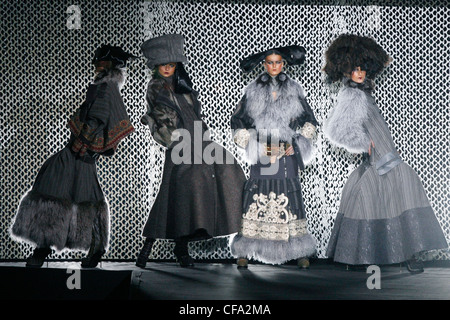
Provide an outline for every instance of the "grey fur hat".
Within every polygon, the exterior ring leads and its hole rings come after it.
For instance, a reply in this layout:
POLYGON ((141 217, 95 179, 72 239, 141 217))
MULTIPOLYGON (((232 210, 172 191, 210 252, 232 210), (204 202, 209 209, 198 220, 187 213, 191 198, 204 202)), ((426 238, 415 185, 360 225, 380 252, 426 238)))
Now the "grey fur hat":
POLYGON ((188 62, 184 54, 184 39, 183 35, 179 34, 168 34, 162 36, 146 40, 141 46, 141 50, 143 54, 147 60, 147 66, 151 69, 158 65, 165 64, 171 62, 179 62, 183 63, 188 62))

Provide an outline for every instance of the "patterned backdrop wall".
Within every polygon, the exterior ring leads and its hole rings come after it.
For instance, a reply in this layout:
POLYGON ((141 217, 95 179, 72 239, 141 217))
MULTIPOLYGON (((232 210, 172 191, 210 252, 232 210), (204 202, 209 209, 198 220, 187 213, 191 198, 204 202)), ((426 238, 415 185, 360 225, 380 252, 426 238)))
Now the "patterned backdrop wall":
MULTIPOLYGON (((145 39, 167 33, 181 33, 186 37, 185 51, 189 61, 186 67, 200 96, 206 122, 214 132, 214 139, 234 154, 248 175, 248 168, 231 140, 229 120, 244 88, 262 69, 244 76, 238 66, 239 60, 248 55, 272 47, 296 44, 304 46, 307 51, 306 63, 299 67, 287 67, 287 72, 303 85, 318 120, 321 124, 332 107, 338 87, 326 84, 322 71, 324 50, 338 34, 348 32, 371 36, 382 45, 393 58, 393 63, 377 78, 374 96, 391 129, 394 140, 404 160, 416 170, 422 180, 436 214, 450 243, 449 143, 450 123, 449 25, 450 11, 447 1, 429 1, 423 6, 420 1, 364 1, 291 1, 97 1, 77 0, 55 1, 20 1, 4 0, 0 3, 2 24, 1 33, 2 53, 1 73, 0 146, 1 171, 0 208, 0 259, 22 259, 32 252, 31 245, 15 243, 10 239, 8 231, 21 197, 30 187, 40 167, 48 157, 62 148, 69 139, 68 118, 84 99, 85 90, 93 77, 92 57, 94 49, 104 43, 122 46, 126 50, 140 56, 139 46, 145 39)), ((111 214, 111 240, 106 259, 134 260, 143 242, 141 232, 159 188, 164 160, 164 149, 154 142, 148 129, 140 124, 140 118, 146 110, 145 93, 150 74, 143 58, 131 63, 128 70, 128 80, 121 92, 136 132, 120 144, 117 153, 111 158, 101 159, 98 165, 99 179, 109 203, 111 214)), ((318 242, 317 258, 325 258, 326 248, 344 184, 349 175, 360 162, 361 158, 333 147, 325 140, 320 126, 315 141, 318 151, 313 164, 301 173, 309 229, 318 242)), ((193 258, 216 259, 231 259, 227 244, 228 236, 191 244, 193 258)), ((154 259, 172 259, 171 242, 159 240, 151 256, 154 259)), ((84 253, 54 252, 51 257, 57 259, 79 259, 84 253)), ((449 260, 448 251, 440 251, 431 258, 449 260)))

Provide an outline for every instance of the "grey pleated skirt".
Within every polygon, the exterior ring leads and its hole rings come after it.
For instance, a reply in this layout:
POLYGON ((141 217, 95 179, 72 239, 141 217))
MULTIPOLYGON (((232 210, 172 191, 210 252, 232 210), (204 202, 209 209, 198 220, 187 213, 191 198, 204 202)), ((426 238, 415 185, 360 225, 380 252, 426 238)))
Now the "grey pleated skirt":
POLYGON ((421 181, 414 170, 403 161, 385 174, 380 175, 374 166, 369 161, 365 161, 352 173, 343 189, 340 207, 332 231, 327 251, 327 256, 337 262, 354 265, 367 264, 386 264, 399 263, 409 259, 419 252, 448 247, 447 242, 427 197, 421 181))

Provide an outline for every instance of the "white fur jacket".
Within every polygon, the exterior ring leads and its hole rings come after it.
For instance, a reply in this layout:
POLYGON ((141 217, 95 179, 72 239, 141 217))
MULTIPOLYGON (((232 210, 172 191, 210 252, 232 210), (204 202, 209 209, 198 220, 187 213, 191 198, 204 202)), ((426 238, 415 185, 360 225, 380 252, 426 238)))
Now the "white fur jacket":
POLYGON ((234 131, 234 139, 238 146, 245 148, 247 160, 250 164, 256 164, 261 155, 263 146, 260 142, 262 135, 270 136, 271 140, 276 139, 293 144, 297 157, 300 161, 299 165, 302 170, 305 165, 310 163, 313 157, 313 150, 311 139, 318 124, 312 111, 305 97, 304 91, 300 84, 288 77, 285 73, 281 73, 273 79, 268 73, 264 72, 244 89, 244 94, 231 119, 231 126, 234 131), (276 98, 271 94, 276 91, 276 98))

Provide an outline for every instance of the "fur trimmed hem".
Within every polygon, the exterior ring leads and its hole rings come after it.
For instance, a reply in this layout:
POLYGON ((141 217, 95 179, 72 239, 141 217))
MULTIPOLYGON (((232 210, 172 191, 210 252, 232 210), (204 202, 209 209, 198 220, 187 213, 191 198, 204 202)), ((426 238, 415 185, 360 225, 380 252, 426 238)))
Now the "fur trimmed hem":
POLYGON ((101 244, 106 250, 108 246, 109 236, 109 212, 108 205, 105 200, 96 202, 82 203, 74 204, 67 200, 59 199, 45 196, 31 190, 25 194, 21 201, 15 217, 9 231, 11 238, 16 241, 30 244, 39 247, 53 247, 58 253, 66 249, 87 251, 91 244, 93 234, 95 234, 96 239, 100 239, 101 244))
POLYGON ((299 237, 292 237, 287 241, 279 241, 255 239, 245 237, 240 234, 236 234, 230 241, 231 254, 237 258, 246 258, 256 260, 268 264, 282 264, 292 260, 304 257, 310 257, 316 253, 316 240, 309 234, 299 237))

